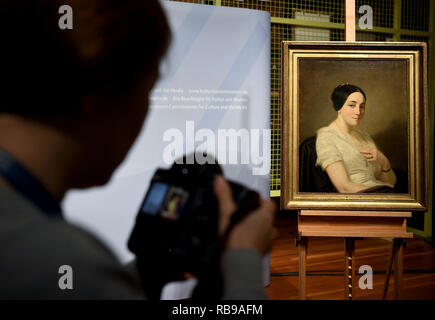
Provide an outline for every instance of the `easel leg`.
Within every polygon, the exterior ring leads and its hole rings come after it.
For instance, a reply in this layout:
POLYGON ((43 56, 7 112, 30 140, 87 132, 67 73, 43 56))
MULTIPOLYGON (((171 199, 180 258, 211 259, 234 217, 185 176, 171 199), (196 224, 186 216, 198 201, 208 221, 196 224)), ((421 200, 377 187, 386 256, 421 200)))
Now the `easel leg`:
POLYGON ((394 261, 394 271, 395 295, 395 299, 401 299, 403 280, 403 239, 395 239, 394 238, 396 255, 394 261))
POLYGON ((344 285, 345 291, 344 289, 345 294, 344 299, 352 300, 353 294, 353 280, 355 276, 354 258, 355 244, 355 240, 352 238, 344 238, 345 243, 344 264, 344 285))
POLYGON ((391 272, 393 263, 394 260, 395 262, 396 256, 396 239, 393 239, 393 244, 392 244, 390 253, 388 265, 385 282, 384 281, 383 299, 385 300, 387 296, 388 289, 391 272))
POLYGON ((300 237, 299 242, 299 299, 301 300, 305 300, 306 298, 306 264, 307 250, 308 238, 306 237, 300 237))

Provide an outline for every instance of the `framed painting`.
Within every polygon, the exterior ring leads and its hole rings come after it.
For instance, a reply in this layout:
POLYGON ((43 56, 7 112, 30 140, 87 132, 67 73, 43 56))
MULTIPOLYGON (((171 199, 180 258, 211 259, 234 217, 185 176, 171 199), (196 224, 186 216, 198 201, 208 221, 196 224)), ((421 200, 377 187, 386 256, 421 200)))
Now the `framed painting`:
POLYGON ((333 42, 293 42, 283 41, 282 46, 282 119, 281 161, 281 209, 389 210, 410 211, 427 210, 428 186, 427 103, 427 49, 425 43, 333 42))

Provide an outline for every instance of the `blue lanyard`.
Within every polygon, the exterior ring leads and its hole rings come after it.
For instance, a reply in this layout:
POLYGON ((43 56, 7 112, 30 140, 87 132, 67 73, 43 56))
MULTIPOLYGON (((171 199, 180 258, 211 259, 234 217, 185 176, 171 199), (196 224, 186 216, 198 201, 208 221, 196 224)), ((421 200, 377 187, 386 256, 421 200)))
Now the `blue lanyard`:
POLYGON ((34 204, 43 212, 51 216, 55 215, 60 216, 61 214, 61 210, 59 204, 47 190, 35 177, 7 152, 0 147, 0 175, 8 181, 11 186, 34 204))

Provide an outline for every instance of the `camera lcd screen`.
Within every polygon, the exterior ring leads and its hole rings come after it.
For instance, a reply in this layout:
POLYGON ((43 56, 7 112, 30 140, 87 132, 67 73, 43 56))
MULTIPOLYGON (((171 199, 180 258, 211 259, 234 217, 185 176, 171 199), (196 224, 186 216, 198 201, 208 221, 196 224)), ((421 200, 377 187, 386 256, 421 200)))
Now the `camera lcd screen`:
POLYGON ((148 214, 155 215, 158 213, 162 205, 166 195, 169 188, 167 184, 159 182, 154 182, 151 187, 144 203, 141 211, 148 214))
POLYGON ((178 220, 182 216, 184 207, 189 197, 189 193, 181 188, 161 182, 154 182, 151 187, 147 195, 141 210, 142 213, 153 215, 159 215, 168 220, 178 220))

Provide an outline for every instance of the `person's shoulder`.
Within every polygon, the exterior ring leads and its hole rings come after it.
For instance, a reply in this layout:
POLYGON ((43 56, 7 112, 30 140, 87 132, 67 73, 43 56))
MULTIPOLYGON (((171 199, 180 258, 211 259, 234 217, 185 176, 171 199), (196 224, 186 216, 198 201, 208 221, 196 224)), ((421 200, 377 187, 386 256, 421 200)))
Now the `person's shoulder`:
POLYGON ((317 130, 317 139, 329 139, 337 136, 337 131, 332 128, 328 126, 324 127, 322 127, 317 130))
POLYGON ((81 260, 87 259, 87 256, 93 256, 93 260, 100 259, 105 259, 113 262, 117 262, 116 258, 103 242, 86 230, 80 227, 70 224, 62 219, 54 219, 50 219, 40 226, 39 234, 43 235, 40 240, 50 242, 49 246, 60 247, 64 248, 63 252, 70 257, 76 256, 81 260), (51 240, 56 240, 52 242, 51 240))
POLYGON ((70 224, 60 218, 48 216, 19 196, 11 195, 12 201, 6 206, 2 206, 5 210, 0 217, 0 270, 0 281, 3 285, 0 289, 0 297, 9 298, 53 299, 116 298, 130 298, 141 297, 141 291, 139 283, 132 274, 127 273, 111 251, 100 241, 86 230, 70 224), (65 270, 70 270, 72 276, 73 290, 61 290, 59 286, 60 279, 65 270))
POLYGON ((317 130, 317 134, 322 133, 333 133, 335 130, 329 126, 326 126, 322 127, 317 130))
POLYGON ((3 249, 9 246, 20 245, 26 247, 33 248, 32 253, 37 253, 40 246, 36 245, 44 243, 44 248, 51 248, 54 250, 44 250, 61 255, 67 250, 55 250, 56 247, 68 248, 72 249, 79 246, 81 252, 85 252, 94 248, 107 250, 103 244, 96 238, 88 232, 76 226, 70 224, 65 221, 60 214, 57 216, 48 215, 41 211, 30 202, 19 194, 5 190, 0 189, 0 207, 2 214, 0 217, 0 240, 3 249), (3 241, 7 239, 13 239, 16 241, 3 241))

